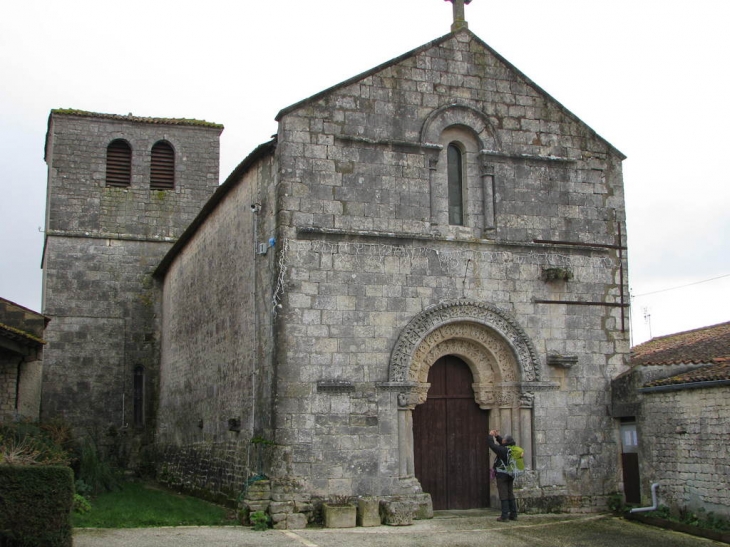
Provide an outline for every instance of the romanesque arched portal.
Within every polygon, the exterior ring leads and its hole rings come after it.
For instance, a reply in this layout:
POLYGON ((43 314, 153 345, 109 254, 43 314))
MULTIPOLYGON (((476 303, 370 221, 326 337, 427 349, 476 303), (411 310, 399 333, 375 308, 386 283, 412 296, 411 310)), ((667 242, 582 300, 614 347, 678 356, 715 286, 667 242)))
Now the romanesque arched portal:
POLYGON ((534 345, 519 324, 505 312, 492 305, 474 301, 460 300, 438 304, 415 316, 402 331, 391 355, 389 374, 389 383, 402 386, 398 397, 399 411, 400 467, 401 479, 411 479, 414 473, 412 411, 416 406, 425 402, 430 385, 427 380, 430 367, 443 356, 456 356, 468 365, 474 378, 473 388, 476 403, 483 409, 490 411, 490 426, 512 434, 520 445, 526 449, 526 463, 532 459, 532 416, 533 396, 530 387, 540 382, 540 368, 534 345))

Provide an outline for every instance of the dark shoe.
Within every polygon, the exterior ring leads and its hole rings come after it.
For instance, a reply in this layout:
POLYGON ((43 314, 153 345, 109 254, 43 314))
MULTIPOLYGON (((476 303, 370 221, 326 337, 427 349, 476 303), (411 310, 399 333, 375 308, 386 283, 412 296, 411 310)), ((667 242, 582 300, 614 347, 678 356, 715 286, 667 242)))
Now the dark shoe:
POLYGON ((508 518, 510 510, 509 501, 510 500, 500 500, 501 506, 501 515, 497 520, 501 522, 506 522, 510 519, 508 518))
POLYGON ((509 516, 509 520, 513 520, 511 521, 517 520, 517 515, 515 514, 510 514, 509 516))

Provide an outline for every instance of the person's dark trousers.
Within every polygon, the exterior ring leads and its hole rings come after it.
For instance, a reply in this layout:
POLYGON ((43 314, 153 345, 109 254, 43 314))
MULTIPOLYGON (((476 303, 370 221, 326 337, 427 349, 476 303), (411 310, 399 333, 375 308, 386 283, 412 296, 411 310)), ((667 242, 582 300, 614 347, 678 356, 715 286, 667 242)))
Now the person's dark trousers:
POLYGON ((513 489, 514 478, 504 473, 497 473, 496 480, 498 492, 501 503, 501 510, 502 514, 498 520, 503 521, 512 520, 516 520, 517 516, 517 512, 515 499, 513 489))
POLYGON ((517 520, 517 511, 516 500, 514 499, 510 499, 512 500, 508 500, 509 508, 509 520, 517 520))

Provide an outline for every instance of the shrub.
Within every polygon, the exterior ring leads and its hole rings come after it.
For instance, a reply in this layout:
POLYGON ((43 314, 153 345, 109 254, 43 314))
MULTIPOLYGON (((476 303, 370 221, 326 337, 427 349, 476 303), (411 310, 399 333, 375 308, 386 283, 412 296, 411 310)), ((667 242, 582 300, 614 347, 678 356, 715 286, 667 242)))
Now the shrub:
POLYGON ((249 515, 249 519, 252 525, 254 531, 263 531, 268 529, 269 525, 269 518, 267 514, 263 511, 255 511, 249 515))
POLYGON ((624 503, 623 494, 620 492, 615 492, 608 495, 607 504, 608 509, 615 513, 621 513, 625 511, 626 507, 624 503))
POLYGON ((84 514, 90 511, 92 506, 89 500, 85 497, 78 493, 74 493, 73 509, 74 513, 80 514, 84 514))
POLYGON ((28 422, 17 423, 0 425, 0 464, 17 465, 70 465, 71 457, 67 449, 71 434, 59 424, 44 426, 28 422))
POLYGON ((120 488, 120 481, 115 471, 110 464, 99 457, 98 452, 95 445, 89 437, 84 439, 81 449, 79 461, 79 466, 77 478, 83 484, 86 489, 86 494, 96 495, 104 491, 112 491, 120 488))
POLYGON ((70 547, 72 543, 71 511, 73 504, 73 474, 70 468, 58 466, 20 466, 2 465, 0 469, 0 545, 21 545, 25 547, 70 547))

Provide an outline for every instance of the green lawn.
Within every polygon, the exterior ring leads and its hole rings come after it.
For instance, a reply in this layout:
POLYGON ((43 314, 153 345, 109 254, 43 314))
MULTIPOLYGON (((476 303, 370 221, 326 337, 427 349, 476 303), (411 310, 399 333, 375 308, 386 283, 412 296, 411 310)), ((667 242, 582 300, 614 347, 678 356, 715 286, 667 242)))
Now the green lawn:
POLYGON ((81 528, 93 527, 106 528, 126 528, 164 526, 201 525, 232 525, 237 524, 232 510, 192 497, 174 493, 141 483, 128 482, 123 484, 123 488, 118 491, 105 493, 91 500, 92 509, 84 515, 73 513, 73 526, 81 528))

